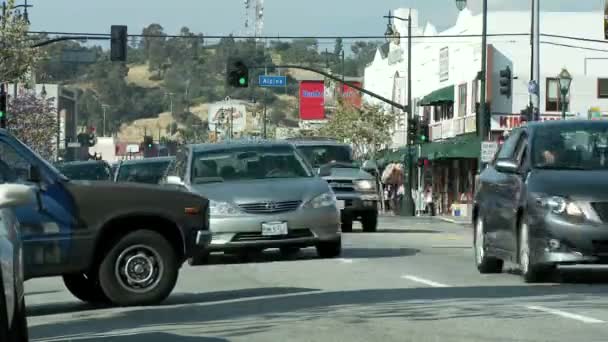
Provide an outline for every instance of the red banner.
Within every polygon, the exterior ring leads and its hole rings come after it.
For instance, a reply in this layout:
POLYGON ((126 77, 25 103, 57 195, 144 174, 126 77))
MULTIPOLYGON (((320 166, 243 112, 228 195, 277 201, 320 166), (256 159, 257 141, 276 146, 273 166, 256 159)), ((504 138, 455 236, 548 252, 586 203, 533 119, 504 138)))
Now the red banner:
POLYGON ((300 120, 321 120, 325 119, 324 96, 324 81, 300 81, 300 120))
MULTIPOLYGON (((361 93, 357 90, 348 86, 348 85, 344 84, 343 87, 343 94, 345 102, 350 104, 358 108, 360 108, 362 103, 362 98, 361 93)), ((359 82, 349 82, 358 87, 362 87, 362 84, 359 82)))

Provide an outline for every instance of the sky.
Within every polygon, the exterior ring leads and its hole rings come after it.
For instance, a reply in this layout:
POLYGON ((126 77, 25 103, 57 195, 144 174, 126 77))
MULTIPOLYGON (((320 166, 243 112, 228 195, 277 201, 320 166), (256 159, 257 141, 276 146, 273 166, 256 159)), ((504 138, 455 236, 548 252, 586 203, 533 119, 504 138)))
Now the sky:
MULTIPOLYGON (((30 11, 31 29, 37 31, 108 33, 111 24, 129 25, 129 33, 141 33, 142 28, 151 23, 160 23, 167 33, 177 33, 181 27, 188 26, 193 32, 201 32, 209 35, 240 34, 243 27, 245 14, 244 0, 46 0, 27 0, 35 6, 30 11)), ((458 15, 454 0, 265 0, 265 20, 264 35, 270 36, 307 35, 327 35, 334 36, 357 35, 382 35, 386 26, 386 19, 381 18, 391 9, 410 6, 419 10, 422 25, 428 20, 440 29, 451 26, 458 15)), ((541 0, 541 11, 580 11, 599 10, 603 8, 604 0, 541 0)), ((490 10, 529 10, 531 0, 488 0, 490 10)), ((481 7, 481 0, 468 0, 468 7, 476 13, 481 7)), ((24 0, 16 0, 17 5, 24 0)))

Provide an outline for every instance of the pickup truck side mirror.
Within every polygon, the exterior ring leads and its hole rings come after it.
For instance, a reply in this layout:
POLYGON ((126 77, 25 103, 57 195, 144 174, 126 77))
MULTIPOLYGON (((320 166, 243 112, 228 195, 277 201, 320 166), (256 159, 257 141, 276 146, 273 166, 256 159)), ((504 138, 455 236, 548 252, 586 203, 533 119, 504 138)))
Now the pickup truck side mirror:
POLYGON ((519 165, 514 160, 508 159, 500 159, 496 161, 495 168, 498 172, 507 173, 517 173, 519 169, 519 165))
POLYGON ((167 176, 166 180, 166 184, 173 185, 182 186, 186 185, 185 184, 182 179, 178 176, 167 176))
POLYGON ((327 177, 331 175, 331 168, 327 167, 320 167, 318 171, 318 176, 321 177, 327 177))

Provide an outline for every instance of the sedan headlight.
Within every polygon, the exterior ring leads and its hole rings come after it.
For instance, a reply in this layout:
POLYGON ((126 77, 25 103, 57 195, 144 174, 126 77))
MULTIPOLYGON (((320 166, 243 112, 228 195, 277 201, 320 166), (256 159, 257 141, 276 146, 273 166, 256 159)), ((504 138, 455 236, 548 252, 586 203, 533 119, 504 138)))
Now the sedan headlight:
POLYGON ((234 216, 242 214, 239 208, 232 204, 227 202, 216 201, 210 200, 209 205, 209 212, 210 216, 234 216))
POLYGON ((336 198, 334 193, 332 192, 327 192, 317 196, 308 202, 305 206, 305 207, 310 208, 314 208, 314 209, 326 207, 335 206, 336 204, 336 198))
POLYGON ((354 182, 356 188, 361 191, 370 191, 375 190, 375 185, 373 181, 369 180, 358 180, 354 182))
POLYGON ((574 202, 562 197, 556 196, 545 198, 540 200, 540 204, 552 211, 553 213, 558 214, 576 217, 583 217, 584 213, 580 206, 574 202))

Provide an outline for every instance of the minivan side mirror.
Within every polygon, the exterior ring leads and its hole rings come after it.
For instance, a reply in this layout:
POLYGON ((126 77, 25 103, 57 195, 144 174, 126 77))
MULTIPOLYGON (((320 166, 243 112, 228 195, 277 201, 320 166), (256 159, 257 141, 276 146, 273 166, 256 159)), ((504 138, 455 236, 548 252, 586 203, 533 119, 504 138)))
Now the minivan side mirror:
POLYGON ((183 186, 185 185, 182 179, 178 176, 167 176, 166 180, 166 184, 172 185, 183 186))
POLYGON ((507 173, 517 173, 519 169, 519 166, 517 162, 511 159, 500 159, 496 161, 495 168, 498 172, 507 173))
POLYGON ((318 172, 318 176, 321 177, 327 177, 331 175, 331 169, 329 168, 320 168, 318 172))
POLYGON ((368 160, 364 162, 362 168, 366 171, 376 171, 378 167, 377 168, 377 163, 373 160, 368 160))
POLYGON ((36 198, 33 190, 28 186, 20 184, 0 184, 0 208, 17 207, 31 204, 36 202, 36 198))

